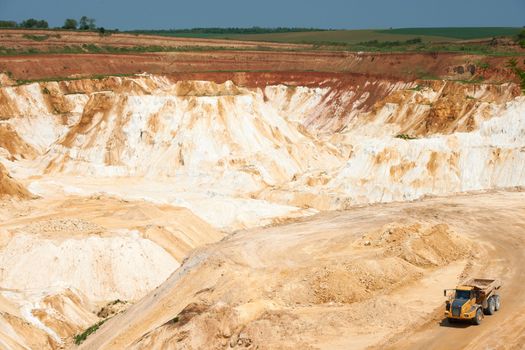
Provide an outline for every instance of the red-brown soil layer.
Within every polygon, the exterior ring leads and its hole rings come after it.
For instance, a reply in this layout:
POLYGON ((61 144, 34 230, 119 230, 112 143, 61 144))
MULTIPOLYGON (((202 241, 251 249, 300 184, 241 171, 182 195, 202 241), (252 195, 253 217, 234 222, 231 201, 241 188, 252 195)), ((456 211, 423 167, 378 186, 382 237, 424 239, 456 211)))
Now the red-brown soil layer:
POLYGON ((236 72, 293 72, 292 77, 303 84, 309 83, 312 71, 316 73, 324 72, 355 73, 384 78, 407 80, 422 78, 443 78, 465 80, 480 78, 487 82, 507 82, 515 78, 511 71, 505 67, 509 57, 495 57, 442 53, 438 54, 416 53, 397 54, 330 52, 239 51, 226 50, 222 51, 179 52, 134 54, 51 54, 8 56, 0 57, 0 72, 6 72, 15 79, 31 80, 62 77, 102 75, 133 74, 145 72, 156 74, 195 73, 207 73, 194 75, 208 79, 217 76, 217 72, 227 72, 231 75, 236 72), (483 62, 491 68, 479 68, 479 62, 483 62), (296 72, 308 73, 304 82, 304 74, 294 75, 296 72))

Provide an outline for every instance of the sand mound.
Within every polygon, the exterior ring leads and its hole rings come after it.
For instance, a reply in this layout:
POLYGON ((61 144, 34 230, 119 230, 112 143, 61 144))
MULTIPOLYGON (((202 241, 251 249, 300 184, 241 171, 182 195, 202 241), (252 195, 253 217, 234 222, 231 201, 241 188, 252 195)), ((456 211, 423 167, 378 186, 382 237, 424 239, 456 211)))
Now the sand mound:
POLYGON ((348 260, 340 263, 332 261, 328 264, 313 268, 313 273, 307 275, 308 284, 302 285, 304 296, 300 293, 287 295, 289 302, 299 302, 303 304, 316 304, 320 305, 332 303, 345 304, 350 304, 368 299, 379 291, 384 292, 411 282, 421 277, 422 273, 419 268, 403 260, 392 257, 386 258, 377 256, 374 260, 368 259, 362 261, 354 260, 348 260))
POLYGON ((358 249, 360 258, 348 256, 320 261, 316 264, 302 269, 289 272, 291 276, 276 293, 287 305, 304 304, 313 304, 318 305, 330 303, 350 304, 368 299, 379 293, 390 291, 419 279, 429 270, 442 267, 466 257, 470 254, 470 243, 464 238, 459 238, 446 224, 428 225, 417 223, 406 225, 394 223, 383 226, 380 230, 365 234, 352 245, 358 249))
POLYGON ((26 188, 11 177, 8 172, 6 168, 0 163, 0 199, 11 198, 25 199, 29 199, 33 197, 33 196, 26 188))
POLYGON ((468 242, 463 238, 461 238, 451 231, 448 225, 442 224, 431 226, 416 223, 408 226, 395 223, 386 225, 380 230, 365 235, 355 244, 359 246, 384 249, 387 256, 391 256, 398 257, 415 266, 424 267, 442 266, 466 256, 469 251, 468 242))

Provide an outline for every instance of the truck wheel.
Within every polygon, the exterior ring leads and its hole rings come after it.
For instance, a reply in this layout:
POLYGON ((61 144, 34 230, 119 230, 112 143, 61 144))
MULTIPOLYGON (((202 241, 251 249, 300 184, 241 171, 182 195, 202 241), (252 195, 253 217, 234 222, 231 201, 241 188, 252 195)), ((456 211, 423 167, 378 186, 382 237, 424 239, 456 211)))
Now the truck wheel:
POLYGON ((501 305, 500 296, 499 295, 495 295, 494 298, 495 304, 494 302, 495 307, 495 311, 499 311, 500 307, 501 309, 501 305))
POLYGON ((487 315, 493 315, 495 312, 495 302, 494 297, 490 297, 487 302, 488 304, 487 308, 484 310, 487 315))
POLYGON ((476 314, 473 320, 475 325, 480 325, 483 318, 483 314, 481 308, 478 308, 476 312, 476 314))

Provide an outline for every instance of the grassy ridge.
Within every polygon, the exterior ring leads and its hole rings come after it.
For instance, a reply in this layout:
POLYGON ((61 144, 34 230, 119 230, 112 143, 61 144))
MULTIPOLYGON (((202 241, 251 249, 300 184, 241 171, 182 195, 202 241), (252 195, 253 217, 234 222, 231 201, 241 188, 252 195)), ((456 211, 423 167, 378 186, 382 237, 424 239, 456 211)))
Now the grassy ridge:
POLYGON ((501 27, 474 27, 452 28, 404 28, 384 30, 324 30, 293 28, 277 28, 273 30, 259 28, 259 30, 235 28, 226 29, 214 28, 207 29, 203 28, 192 30, 144 31, 132 32, 139 34, 151 34, 173 36, 178 37, 211 38, 292 43, 319 43, 324 42, 354 44, 371 41, 405 41, 418 37, 424 42, 446 42, 462 40, 481 39, 504 36, 516 36, 523 28, 501 27))

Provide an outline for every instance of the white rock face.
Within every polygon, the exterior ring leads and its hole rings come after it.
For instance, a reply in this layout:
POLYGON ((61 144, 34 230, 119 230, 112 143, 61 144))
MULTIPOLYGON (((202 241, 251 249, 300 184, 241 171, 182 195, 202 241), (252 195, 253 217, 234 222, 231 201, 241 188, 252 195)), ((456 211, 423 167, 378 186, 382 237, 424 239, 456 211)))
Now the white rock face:
MULTIPOLYGON (((261 93, 244 90, 235 95, 201 96, 188 96, 166 95, 166 90, 154 95, 141 96, 108 94, 92 96, 86 107, 92 111, 84 114, 82 127, 73 127, 62 141, 52 146, 46 158, 53 173, 89 174, 95 176, 142 176, 155 177, 164 176, 175 177, 180 170, 195 176, 218 175, 233 169, 242 178, 250 178, 254 181, 271 185, 277 184, 309 169, 325 168, 337 160, 335 149, 316 143, 313 137, 301 133, 297 125, 288 121, 271 106, 263 101, 261 93)), ((249 186, 243 190, 257 189, 256 184, 245 183, 249 186)), ((213 88, 221 90, 227 89, 227 85, 213 88)))
POLYGON ((238 87, 231 83, 172 81, 163 77, 146 76, 131 78, 114 78, 108 88, 89 87, 89 81, 45 88, 70 109, 66 121, 60 121, 44 103, 46 96, 38 84, 8 89, 7 93, 19 115, 8 120, 27 143, 44 152, 35 162, 6 163, 13 175, 20 177, 41 174, 45 176, 29 185, 35 194, 67 193, 86 194, 105 192, 122 197, 185 206, 216 227, 231 230, 270 223, 273 219, 315 213, 304 208, 339 209, 354 204, 415 199, 428 194, 440 195, 460 192, 524 185, 523 128, 525 99, 512 97, 512 86, 466 85, 436 82, 422 88, 412 83, 375 81, 362 86, 310 88, 303 87, 269 86, 263 90, 238 87), (413 141, 394 137, 403 133, 418 136, 413 141), (59 89, 87 91, 66 94, 59 89), (116 178, 122 185, 117 187, 112 179, 116 178), (89 176, 89 182, 77 176, 89 176))
POLYGON ((508 104, 498 115, 487 121, 482 122, 480 128, 470 133, 459 133, 408 141, 397 139, 361 139, 354 149, 354 155, 326 188, 332 191, 340 191, 359 202, 379 202, 415 199, 427 194, 441 195, 459 192, 518 186, 525 186, 525 99, 521 98, 508 104))
POLYGON ((149 240, 140 238, 137 234, 118 237, 98 237, 94 236, 80 239, 53 240, 36 238, 32 235, 19 235, 12 238, 6 247, 0 253, 1 279, 3 288, 26 291, 37 290, 52 290, 58 288, 73 288, 79 290, 92 301, 97 302, 120 299, 129 300, 137 300, 164 281, 179 265, 166 251, 149 240), (145 275, 142 271, 149 271, 145 275))

